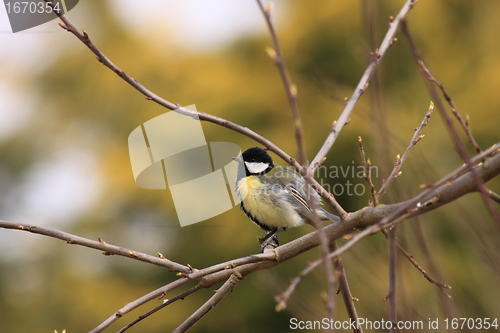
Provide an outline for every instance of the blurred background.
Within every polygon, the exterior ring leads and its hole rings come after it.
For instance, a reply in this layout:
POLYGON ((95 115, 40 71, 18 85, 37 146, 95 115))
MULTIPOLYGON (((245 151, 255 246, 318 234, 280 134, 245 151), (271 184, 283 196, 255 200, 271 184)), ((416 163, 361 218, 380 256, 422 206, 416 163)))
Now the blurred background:
MULTIPOLYGON (((244 216, 238 207, 204 222, 180 228, 169 190, 145 190, 134 183, 127 147, 128 134, 143 122, 169 111, 148 100, 95 60, 95 56, 76 38, 59 27, 56 20, 13 35, 3 6, 0 10, 0 219, 56 228, 91 239, 103 238, 106 242, 151 254, 160 252, 173 261, 200 268, 260 251, 257 238, 264 234, 244 216)), ((110 0, 106 1, 82 1, 67 15, 116 65, 164 99, 183 105, 197 104, 197 109, 249 127, 296 157, 292 118, 278 72, 264 50, 272 44, 256 2, 222 0, 156 1, 110 0)), ((2 332, 87 332, 127 303, 177 278, 166 270, 117 256, 105 257, 100 252, 29 233, 0 229, 0 322, 2 332)), ((398 258, 399 320, 500 317, 500 227, 491 219, 479 194, 472 194, 419 218, 405 221, 397 229, 399 241, 434 278, 453 287, 450 301, 403 257, 398 258)), ((391 15, 395 17, 404 1, 288 1, 275 1, 274 18, 286 61, 297 87, 309 159, 315 155, 369 62, 369 53, 380 45, 391 15)), ((499 141, 500 84, 500 2, 494 0, 422 1, 408 14, 408 26, 431 72, 446 88, 464 117, 470 116, 473 133, 483 149, 499 141)), ((359 173, 360 162, 357 138, 362 135, 367 154, 378 171, 373 176, 376 187, 391 171, 396 154, 402 154, 431 102, 403 35, 397 34, 398 42, 390 49, 324 164, 326 172, 316 176, 329 189, 336 185, 337 199, 348 212, 365 207, 370 193, 359 173)), ((301 283, 285 311, 275 312, 274 296, 282 292, 308 261, 319 257, 317 248, 271 270, 250 275, 228 297, 193 328, 192 332, 290 332, 289 319, 319 320, 326 315, 321 295, 326 289, 323 270, 318 269, 301 283)), ((419 192, 419 184, 434 182, 463 164, 437 112, 422 133, 426 136, 415 148, 382 202, 391 203, 408 199, 419 192)), ((364 239, 342 257, 360 317, 375 321, 388 318, 387 241, 379 234, 364 239)), ((175 328, 213 294, 211 290, 201 290, 140 323, 129 332, 168 332, 175 328)), ((244 149, 257 145, 247 137, 210 123, 202 123, 207 141, 234 142, 244 149)), ((126 316, 106 331, 113 332, 162 301, 156 301, 126 316)), ((280 237, 282 244, 313 230, 305 226, 285 232, 280 237)), ((335 318, 344 321, 347 317, 339 294, 335 318)), ((500 192, 500 181, 494 178, 487 187, 500 192)))

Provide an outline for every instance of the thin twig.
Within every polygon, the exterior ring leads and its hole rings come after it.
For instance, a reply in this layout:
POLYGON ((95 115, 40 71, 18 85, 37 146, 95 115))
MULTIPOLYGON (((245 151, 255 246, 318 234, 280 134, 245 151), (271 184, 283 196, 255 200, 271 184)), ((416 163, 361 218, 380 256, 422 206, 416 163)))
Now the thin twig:
MULTIPOLYGON (((398 208, 383 216, 379 220, 356 235, 341 247, 329 254, 329 258, 332 260, 339 257, 360 240, 369 235, 373 234, 398 223, 410 217, 417 216, 439 207, 453 200, 449 195, 453 192, 452 188, 460 186, 461 191, 478 191, 477 184, 474 176, 467 166, 462 166, 437 182, 415 197, 403 203, 397 204, 398 208), (463 175, 464 169, 469 171, 463 175)), ((492 154, 496 154, 483 166, 483 162, 474 169, 480 176, 485 178, 484 181, 488 181, 493 175, 486 177, 482 172, 487 172, 492 168, 494 164, 498 163, 500 168, 500 157, 498 143, 470 160, 472 163, 476 163, 492 154)), ((287 290, 278 297, 279 302, 278 306, 284 306, 298 284, 306 276, 321 264, 323 260, 317 260, 308 264, 291 282, 287 290)), ((363 211, 368 210, 381 210, 392 204, 378 208, 367 207, 355 213, 351 213, 344 223, 348 222, 350 218, 354 218, 359 214, 364 215, 363 211)), ((328 235, 332 241, 339 238, 328 235)), ((324 231, 330 231, 327 226, 324 231)))
POLYGON ((390 319, 393 324, 390 330, 391 333, 396 333, 397 317, 397 271, 396 234, 396 225, 395 227, 390 228, 388 234, 388 250, 389 292, 387 297, 389 300, 389 311, 390 319))
POLYGON ((157 289, 129 303, 124 307, 120 309, 112 315, 92 331, 90 333, 98 333, 102 331, 124 315, 144 304, 159 297, 163 296, 168 292, 177 288, 186 283, 195 279, 202 279, 199 285, 200 287, 207 288, 228 278, 223 275, 215 276, 215 273, 223 271, 227 271, 227 275, 233 274, 234 268, 249 264, 272 260, 277 255, 273 252, 269 252, 267 253, 249 256, 223 263, 199 270, 194 270, 194 272, 190 274, 178 273, 183 277, 175 281, 157 289), (204 278, 208 275, 212 275, 212 278, 204 278))
MULTIPOLYGON (((275 153, 287 163, 293 166, 300 171, 301 165, 290 156, 270 141, 246 127, 241 126, 225 119, 199 111, 188 109, 179 105, 166 100, 155 94, 125 72, 108 59, 92 42, 88 33, 84 29, 81 33, 64 14, 54 11, 63 23, 59 24, 62 28, 71 33, 83 43, 95 54, 98 61, 110 69, 122 79, 146 97, 146 99, 154 102, 168 109, 193 118, 203 121, 207 121, 227 128, 242 134, 260 143, 275 153)), ((51 0, 45 0, 47 3, 52 4, 51 0)))
POLYGON ((413 255, 412 255, 405 250, 399 243, 395 243, 397 248, 414 266, 429 282, 437 286, 439 289, 447 298, 452 299, 451 295, 446 292, 445 289, 452 289, 449 285, 441 283, 435 279, 423 269, 419 263, 414 259, 413 255))
POLYGON ((122 333, 126 331, 133 326, 139 322, 145 319, 158 311, 167 306, 178 300, 182 300, 189 295, 195 292, 202 287, 202 283, 198 283, 198 284, 191 288, 171 298, 164 300, 164 302, 151 310, 141 315, 133 321, 128 324, 116 333, 122 333))
MULTIPOLYGON (((300 273, 291 280, 290 284, 284 292, 274 297, 277 304, 275 308, 277 312, 286 309, 287 303, 298 285, 302 280, 306 276, 314 269, 318 266, 316 265, 314 266, 308 263, 308 266, 299 272, 300 273)), ((322 263, 322 259, 316 261, 313 263, 322 263)))
MULTIPOLYGON (((335 240, 351 233, 358 228, 368 228, 361 233, 356 235, 351 242, 346 243, 347 247, 340 248, 329 255, 330 259, 342 254, 358 240, 369 234, 388 226, 395 217, 400 216, 396 222, 407 217, 419 215, 440 207, 468 193, 477 191, 477 186, 467 166, 462 166, 429 187, 419 195, 412 199, 401 203, 389 205, 380 205, 376 207, 366 207, 357 212, 350 213, 342 223, 335 223, 327 226, 323 229, 329 239, 335 240), (432 200, 429 194, 440 200, 432 200), (409 211, 405 215, 401 216, 402 212, 409 211)), ((318 230, 283 245, 275 249, 273 254, 263 254, 264 261, 258 262, 253 262, 259 255, 241 258, 252 262, 232 269, 229 263, 226 269, 204 276, 202 280, 204 288, 226 280, 236 271, 241 275, 245 276, 261 269, 268 269, 297 256, 319 245, 318 230)), ((163 295, 192 280, 201 271, 195 271, 132 302, 115 313, 91 332, 100 332, 126 313, 132 308, 163 295)), ((486 182, 500 173, 500 142, 471 159, 472 163, 482 162, 476 167, 477 174, 486 182)), ((19 224, 0 220, 0 227, 10 229, 25 231, 34 230, 27 228, 18 228, 19 224)), ((60 238, 55 235, 46 234, 51 237, 60 238)), ((322 263, 321 259, 318 264, 322 263)))
POLYGON ((446 100, 451 107, 452 112, 459 122, 467 136, 470 143, 477 153, 481 153, 482 149, 476 141, 471 131, 470 125, 470 121, 468 118, 464 120, 457 107, 443 85, 431 74, 429 70, 424 63, 420 54, 417 49, 415 44, 409 33, 407 25, 404 20, 401 25, 401 30, 407 39, 411 49, 414 53, 415 58, 417 59, 418 63, 426 78, 438 86, 446 100))
POLYGON ((0 227, 8 229, 20 230, 42 235, 62 240, 69 244, 79 245, 99 250, 104 251, 103 255, 117 255, 133 259, 167 268, 173 272, 190 273, 192 272, 189 267, 172 261, 163 257, 157 257, 107 243, 101 238, 96 241, 92 240, 55 229, 21 223, 5 221, 0 221, 0 227))
MULTIPOLYGON (((436 278, 432 278, 438 285, 441 292, 439 299, 440 300, 444 315, 449 318, 459 317, 458 313, 453 305, 452 301, 451 303, 452 297, 444 289, 451 289, 451 286, 437 282, 443 280, 442 276, 440 272, 441 268, 439 264, 436 263, 436 259, 434 253, 430 251, 426 243, 425 237, 422 233, 421 223, 412 223, 411 226, 413 231, 412 236, 416 241, 419 247, 422 252, 422 257, 426 259, 426 263, 429 267, 429 270, 432 271, 436 278)), ((423 272, 424 276, 426 276, 423 272)))
MULTIPOLYGON (((81 33, 64 14, 54 11, 63 23, 60 26, 77 37, 83 43, 96 55, 97 60, 110 69, 122 79, 146 97, 146 99, 154 102, 166 108, 187 116, 203 121, 207 121, 229 129, 244 135, 265 146, 268 150, 273 152, 290 165, 300 172, 302 166, 293 158, 273 143, 257 133, 247 128, 222 118, 206 113, 189 109, 168 101, 155 94, 145 87, 114 64, 93 44, 87 32, 81 33)), ((347 214, 337 202, 334 197, 329 195, 316 180, 311 179, 311 184, 342 219, 347 214)), ((45 0, 50 5, 54 6, 50 0, 45 0)), ((319 166, 319 161, 316 166, 319 166)))
POLYGON ((277 256, 275 252, 269 251, 265 253, 256 254, 236 259, 218 264, 203 269, 197 270, 193 272, 185 275, 187 277, 191 280, 199 279, 203 277, 220 271, 229 269, 233 269, 240 266, 249 264, 267 261, 273 261, 277 260, 277 256))
POLYGON ((151 292, 145 295, 134 301, 127 304, 119 310, 114 313, 99 325, 88 333, 99 333, 103 331, 115 322, 126 314, 140 306, 154 299, 156 299, 165 295, 169 292, 185 284, 191 280, 186 278, 182 278, 174 281, 151 292))
POLYGON ((427 88, 432 99, 435 100, 438 110, 446 125, 449 133, 456 148, 470 170, 477 184, 477 187, 489 211, 496 222, 500 225, 500 213, 494 204, 492 199, 484 186, 484 183, 481 178, 477 176, 472 164, 470 161, 470 157, 459 135, 446 111, 446 109, 434 85, 438 83, 431 74, 427 67, 426 67, 409 31, 407 25, 403 22, 401 29, 409 45, 413 55, 425 80, 427 88))
POLYGON ((298 149, 299 163, 303 166, 305 166, 307 162, 306 152, 302 125, 297 100, 297 88, 292 82, 289 73, 285 64, 280 45, 278 39, 271 17, 273 7, 271 2, 265 8, 261 0, 257 0, 258 5, 265 19, 272 41, 274 49, 268 49, 268 54, 274 62, 278 69, 283 82, 294 120, 295 134, 298 149))
MULTIPOLYGON (((341 292, 346 310, 352 322, 358 323, 358 316, 354 302, 357 298, 355 299, 352 295, 349 286, 341 256, 338 259, 334 260, 334 266, 339 275, 338 279, 339 283, 339 291, 341 292)), ((353 330, 354 333, 363 333, 361 326, 356 326, 353 330)), ((336 242, 331 243, 331 250, 333 251, 337 250, 336 242)))
POLYGON ((357 102, 368 87, 368 83, 373 75, 388 48, 394 44, 394 36, 397 32, 397 28, 404 19, 408 13, 416 4, 419 0, 407 0, 396 17, 390 22, 388 30, 378 50, 375 50, 372 55, 372 60, 360 80, 352 96, 347 102, 345 107, 340 116, 334 125, 321 148, 311 163, 309 169, 314 172, 316 167, 315 166, 330 150, 339 133, 348 120, 357 102))
POLYGON ((493 200, 499 204, 500 204, 500 195, 496 193, 489 189, 487 189, 488 192, 493 200))
POLYGON ((400 169, 402 165, 408 156, 411 150, 425 135, 419 135, 421 130, 426 126, 430 119, 432 112, 434 108, 434 104, 432 101, 420 125, 416 128, 415 128, 413 136, 408 146, 402 156, 397 155, 395 164, 393 169, 391 173, 380 189, 377 195, 378 199, 380 200, 387 190, 392 181, 401 175, 400 169))
POLYGON ((366 159, 365 153, 361 136, 358 137, 358 141, 361 157, 362 163, 364 168, 364 172, 363 176, 365 179, 370 189, 370 191, 372 199, 372 206, 377 206, 379 203, 376 191, 373 183, 371 177, 371 169, 372 165, 370 159, 366 159))
MULTIPOLYGON (((303 133, 303 129, 297 101, 297 88, 292 82, 283 57, 279 41, 271 18, 272 8, 272 3, 268 3, 268 7, 264 7, 262 0, 257 0, 258 5, 264 17, 270 33, 274 49, 268 49, 268 53, 278 68, 289 102, 294 122, 296 143, 298 147, 299 162, 302 166, 300 173, 304 177, 306 185, 306 199, 310 207, 314 207, 313 196, 308 192, 312 191, 311 185, 312 181, 311 173, 306 169, 307 157, 303 133)), ((311 222, 316 229, 319 229, 319 234, 321 248, 327 283, 328 297, 326 304, 328 318, 333 318, 334 308, 335 284, 335 278, 331 262, 327 258, 329 251, 328 242, 320 223, 316 212, 313 208, 312 213, 313 217, 311 222)))
POLYGON ((216 306, 233 290, 243 277, 240 275, 233 273, 230 277, 215 293, 215 294, 187 319, 172 332, 174 333, 181 333, 185 332, 216 306))
MULTIPOLYGON (((333 319, 334 315, 335 305, 335 288, 336 280, 333 269, 332 264, 328 257, 329 249, 329 241, 324 230, 319 222, 319 218, 317 213, 315 209, 312 210, 313 217, 312 221, 315 226, 318 230, 318 236, 320 241, 320 245, 322 253, 322 258, 323 264, 325 271, 326 280, 327 284, 327 294, 328 296, 325 303, 327 311, 327 317, 333 319)), ((309 205, 313 208, 313 198, 311 194, 307 193, 309 205)), ((306 179, 307 192, 312 191, 312 188, 309 187, 309 183, 306 179)), ((331 328, 327 328, 326 332, 331 332, 331 328)))

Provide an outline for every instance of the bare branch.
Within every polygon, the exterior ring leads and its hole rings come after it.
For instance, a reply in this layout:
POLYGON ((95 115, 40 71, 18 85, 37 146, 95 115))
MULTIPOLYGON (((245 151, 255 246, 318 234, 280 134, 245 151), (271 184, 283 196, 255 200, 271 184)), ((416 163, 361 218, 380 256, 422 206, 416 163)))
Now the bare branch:
MULTIPOLYGON (((77 29, 65 15, 54 11, 64 24, 60 24, 62 28, 70 32, 86 45, 96 56, 99 61, 114 72, 119 73, 119 77, 141 93, 146 96, 146 99, 153 101, 162 106, 184 115, 213 123, 229 129, 244 135, 258 142, 277 155, 300 172, 302 167, 297 161, 269 140, 246 127, 241 126, 225 119, 206 113, 185 108, 177 104, 168 101, 160 97, 152 92, 111 62, 92 42, 87 32, 81 33, 77 29)), ((345 217, 347 214, 337 202, 333 196, 323 189, 317 181, 311 178, 311 184, 341 218, 345 217)), ((320 166, 320 162, 316 162, 316 167, 320 166)), ((43 0, 50 4, 50 0, 43 0)))
MULTIPOLYGON (((299 274, 292 279, 290 284, 288 288, 282 293, 276 296, 275 299, 277 303, 276 308, 275 306, 276 311, 280 311, 286 309, 287 303, 293 293, 298 285, 302 280, 306 276, 315 268, 317 267, 317 265, 313 266, 309 265, 302 270, 299 274)), ((316 263, 322 263, 322 259, 314 262, 316 263)))
POLYGON ((295 134, 298 150, 299 162, 302 166, 306 166, 307 160, 306 151, 301 120, 297 100, 297 88, 292 82, 289 73, 285 64, 278 38, 271 18, 272 9, 273 7, 271 3, 265 8, 261 0, 257 0, 258 5, 266 21, 271 37, 274 49, 268 49, 268 53, 278 69, 283 82, 294 120, 295 134))
MULTIPOLYGON (((307 157, 302 125, 297 100, 297 90, 296 85, 292 84, 290 76, 285 64, 281 49, 274 26, 271 19, 272 7, 272 3, 269 3, 266 9, 261 0, 256 0, 265 18, 272 40, 274 49, 268 49, 268 53, 278 68, 283 82, 293 116, 295 131, 295 135, 298 148, 299 162, 304 167, 299 170, 306 183, 306 199, 310 207, 314 205, 312 196, 309 192, 313 179, 308 169, 306 169, 307 157)), ((334 308, 335 286, 335 278, 331 262, 327 256, 329 252, 328 240, 325 235, 319 222, 319 219, 315 210, 313 210, 313 217, 311 222, 316 229, 319 229, 319 235, 328 289, 328 298, 326 302, 327 314, 328 318, 333 318, 334 308)))
POLYGON ((451 110, 461 125, 468 138, 470 143, 477 153, 482 152, 481 148, 474 138, 470 128, 470 121, 467 117, 466 121, 459 112, 456 106, 451 97, 447 92, 443 84, 442 84, 431 74, 429 70, 424 63, 420 54, 416 47, 416 46, 409 32, 406 22, 401 23, 401 30, 407 39, 411 49, 413 52, 423 73, 427 80, 437 85, 440 89, 447 102, 451 106, 452 110, 451 110))
POLYGON ((373 52, 371 62, 365 71, 356 88, 352 96, 347 102, 343 111, 331 130, 323 145, 311 163, 309 167, 313 172, 316 168, 315 165, 329 152, 339 133, 348 120, 357 102, 364 92, 368 87, 368 83, 373 75, 388 48, 394 44, 394 36, 400 23, 402 22, 410 10, 415 6, 418 1, 416 0, 407 0, 398 14, 389 24, 389 28, 381 44, 379 49, 373 52))
POLYGON ((423 76, 428 90, 433 100, 435 100, 438 110, 446 125, 453 142, 458 151, 470 170, 477 183, 478 189, 482 196, 489 211, 498 224, 500 224, 500 213, 496 208, 488 192, 484 187, 484 183, 481 178, 477 176, 470 161, 470 157, 465 147, 452 123, 450 118, 448 115, 434 84, 438 83, 433 77, 425 65, 405 23, 403 22, 401 29, 408 42, 409 46, 423 76))
POLYGON ((452 289, 449 285, 441 283, 435 279, 424 270, 411 254, 406 251, 399 243, 397 243, 397 247, 400 252, 414 265, 417 270, 421 272, 424 277, 431 283, 437 286, 439 289, 447 298, 452 299, 451 295, 446 292, 445 289, 452 289))
POLYGON ((106 243, 100 237, 98 241, 91 240, 55 229, 37 226, 6 221, 0 221, 0 227, 2 228, 26 231, 62 240, 69 244, 79 245, 99 250, 104 251, 103 255, 118 255, 167 268, 174 272, 191 273, 191 269, 187 266, 177 263, 163 257, 161 258, 146 254, 136 251, 106 243))
POLYGON ((191 280, 186 278, 182 278, 175 281, 159 288, 149 293, 134 301, 127 304, 108 318, 98 326, 88 333, 100 333, 126 314, 140 306, 154 299, 162 297, 170 291, 175 289, 185 284, 191 280))
MULTIPOLYGON (((242 266, 266 261, 270 263, 267 268, 274 267, 277 263, 269 260, 275 259, 276 255, 273 251, 262 254, 259 254, 245 257, 219 264, 200 270, 193 270, 191 274, 178 273, 183 277, 175 281, 153 291, 126 305, 93 330, 91 333, 97 333, 102 331, 124 315, 144 304, 159 297, 163 297, 168 292, 175 289, 188 282, 197 279, 201 280, 197 286, 199 288, 208 288, 229 278, 229 276, 235 272, 241 274, 233 269, 242 266), (219 272, 223 274, 214 274, 219 272)), ((246 270, 244 274, 248 274, 256 270, 264 267, 255 266, 253 271, 252 269, 246 270)), ((169 301, 166 305, 173 303, 169 301)))
POLYGON ((277 254, 273 251, 269 251, 260 254, 256 254, 225 262, 208 267, 203 269, 197 270, 189 274, 185 275, 187 277, 191 280, 199 279, 210 274, 218 272, 223 270, 232 269, 248 264, 261 262, 268 261, 273 261, 277 260, 277 254))
POLYGON ((419 135, 421 130, 426 126, 430 119, 432 112, 434 108, 434 104, 431 102, 429 107, 420 125, 416 128, 415 128, 413 136, 408 146, 402 156, 397 155, 396 162, 392 171, 388 178, 384 183, 377 195, 378 199, 380 200, 387 190, 392 181, 398 177, 401 173, 399 171, 402 165, 408 156, 412 148, 425 136, 419 135))
MULTIPOLYGON (((337 257, 365 236, 389 226, 411 216, 420 215, 446 204, 468 193, 477 191, 477 185, 471 173, 466 166, 462 166, 427 189, 415 198, 402 203, 372 207, 366 207, 356 212, 348 214, 347 218, 341 223, 330 224, 324 228, 325 235, 332 241, 351 233, 359 228, 367 228, 342 247, 329 254, 329 260, 337 257)), ((92 333, 100 332, 132 309, 177 288, 194 279, 202 276, 202 287, 209 287, 216 283, 227 280, 234 272, 245 276, 261 269, 268 269, 290 259, 319 245, 318 231, 315 231, 276 248, 272 253, 251 256, 232 261, 223 267, 226 263, 220 264, 215 268, 208 268, 211 274, 205 276, 203 270, 192 272, 177 280, 152 292, 125 306, 92 331, 92 333), (219 271, 214 270, 229 267, 219 271), (240 262, 241 266, 234 264, 240 262), (261 259, 265 261, 256 262, 261 259)), ((475 166, 475 171, 485 182, 500 174, 500 150, 497 144, 471 159, 472 163, 482 162, 475 166)), ((22 225, 4 221, 0 221, 0 227, 17 230, 34 232, 65 240, 68 234, 55 230, 54 236, 49 232, 41 232, 41 228, 30 228, 26 225, 22 225)), ((322 263, 322 259, 309 265, 303 276, 322 263)), ((106 250, 100 246, 108 246, 96 241, 96 248, 106 250)), ((131 258, 138 259, 134 256, 126 256, 131 258)))
POLYGON ((493 200, 499 204, 500 204, 500 195, 496 193, 491 190, 487 189, 488 192, 493 200))
POLYGON ((216 306, 233 290, 243 277, 237 273, 233 273, 221 287, 215 293, 210 299, 206 302, 185 321, 172 332, 174 333, 181 333, 185 332, 216 306))
MULTIPOLYGON (((366 217, 370 216, 370 220, 377 215, 376 221, 369 223, 369 227, 357 234, 349 241, 341 247, 329 254, 330 259, 338 258, 357 242, 367 236, 375 233, 400 222, 410 217, 421 215, 448 203, 467 193, 478 191, 477 183, 474 176, 467 166, 462 166, 447 176, 443 178, 418 195, 414 198, 401 203, 388 205, 380 205, 377 207, 366 207, 354 213, 350 213, 348 218, 341 224, 335 224, 325 227, 325 231, 332 241, 338 239, 337 234, 330 232, 336 227, 340 228, 349 225, 357 229, 368 226, 359 220, 356 225, 352 226, 350 222, 360 217, 366 217), (464 170, 468 170, 466 174, 462 174, 464 170), (391 207, 390 212, 384 210, 391 207)), ((486 182, 500 173, 500 169, 495 171, 492 170, 500 167, 500 156, 498 143, 489 149, 471 159, 471 163, 476 163, 489 155, 496 154, 487 161, 479 164, 475 166, 474 171, 486 182)), ((300 280, 321 264, 323 260, 315 260, 299 273, 298 277, 292 281, 288 289, 294 289, 300 280)), ((289 297, 292 291, 287 290, 282 294, 289 297)), ((347 228, 345 233, 341 232, 342 236, 349 233, 347 228)))
MULTIPOLYGON (((203 121, 207 121, 225 127, 242 134, 262 144, 269 150, 275 153, 287 163, 293 166, 298 170, 302 167, 290 156, 270 141, 260 135, 249 129, 219 117, 202 112, 185 108, 179 105, 166 100, 155 94, 141 84, 135 79, 131 77, 108 59, 92 42, 88 33, 84 31, 80 32, 64 14, 54 11, 64 24, 60 24, 60 26, 77 37, 83 43, 96 55, 98 61, 110 69, 122 79, 146 97, 147 100, 151 100, 164 107, 179 113, 203 121)), ((51 0, 43 0, 50 4, 51 0)))
POLYGON ((363 145, 362 139, 359 135, 358 140, 358 141, 362 162, 365 170, 363 175, 370 189, 371 196, 373 201, 372 206, 377 206, 379 202, 375 188, 371 178, 371 165, 372 167, 371 161, 366 159, 365 153, 363 145))
POLYGON ((198 284, 191 288, 169 299, 164 300, 162 304, 143 314, 133 321, 128 324, 117 333, 122 333, 126 331, 133 326, 144 319, 145 319, 163 308, 169 305, 178 300, 181 300, 200 289, 203 286, 202 283, 198 283, 198 284))
POLYGON ((393 324, 390 330, 391 333, 396 333, 397 321, 397 262, 396 243, 397 245, 396 236, 396 225, 395 227, 390 228, 388 234, 388 252, 389 288, 389 292, 387 297, 389 300, 389 311, 390 319, 393 324))
MULTIPOLYGON (((349 287, 348 282, 341 256, 334 261, 334 266, 339 275, 338 279, 339 283, 339 290, 342 295, 345 307, 351 321, 357 323, 358 321, 358 317, 355 305, 354 304, 355 299, 352 295, 349 287)), ((353 331, 355 333, 364 333, 361 327, 358 328, 354 328, 353 331)), ((336 241, 331 244, 331 250, 333 251, 337 250, 336 241)))

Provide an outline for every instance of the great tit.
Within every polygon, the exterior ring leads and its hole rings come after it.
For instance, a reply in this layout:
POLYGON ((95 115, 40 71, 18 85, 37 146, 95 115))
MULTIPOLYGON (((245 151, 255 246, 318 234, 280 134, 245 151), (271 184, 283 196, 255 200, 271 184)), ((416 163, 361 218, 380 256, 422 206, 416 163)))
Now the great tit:
MULTIPOLYGON (((279 245, 276 234, 289 228, 300 226, 305 223, 312 224, 313 214, 307 199, 306 182, 301 176, 297 174, 293 167, 275 166, 271 157, 264 149, 257 147, 248 149, 239 156, 233 159, 239 163, 240 171, 244 168, 244 172, 240 172, 236 182, 236 190, 241 200, 241 209, 253 222, 266 231, 266 235, 260 241, 263 249, 268 241, 272 240, 275 246, 279 245)), ((334 222, 340 221, 339 217, 332 214, 318 206, 322 204, 318 194, 309 186, 309 193, 312 197, 313 208, 320 220, 330 220, 334 222)))

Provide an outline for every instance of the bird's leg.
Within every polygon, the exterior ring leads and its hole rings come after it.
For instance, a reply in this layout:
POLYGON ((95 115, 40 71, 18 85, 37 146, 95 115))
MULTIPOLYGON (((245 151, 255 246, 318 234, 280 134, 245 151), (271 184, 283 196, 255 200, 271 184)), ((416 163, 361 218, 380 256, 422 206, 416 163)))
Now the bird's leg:
POLYGON ((279 230, 274 230, 266 231, 266 232, 265 236, 263 238, 259 238, 259 241, 261 245, 261 253, 262 253, 267 249, 273 249, 279 246, 278 233, 279 230))

